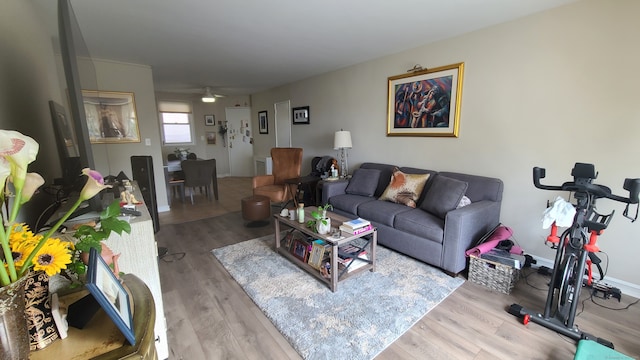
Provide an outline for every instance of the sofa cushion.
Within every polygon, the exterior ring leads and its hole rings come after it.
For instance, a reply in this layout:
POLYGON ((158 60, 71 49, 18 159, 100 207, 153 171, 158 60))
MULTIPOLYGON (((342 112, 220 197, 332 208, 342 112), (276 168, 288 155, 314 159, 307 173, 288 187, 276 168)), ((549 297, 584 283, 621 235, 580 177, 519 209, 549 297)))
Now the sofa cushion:
POLYGON ((374 197, 378 198, 384 191, 389 183, 393 170, 398 166, 388 164, 372 163, 364 163, 359 167, 362 169, 376 169, 381 171, 377 187, 375 192, 374 197))
POLYGON ((366 196, 371 197, 374 195, 377 186, 381 171, 377 169, 360 169, 355 170, 352 177, 349 182, 349 184, 345 190, 345 193, 349 194, 366 196))
POLYGON ((377 202, 375 198, 358 195, 346 194, 342 194, 340 195, 332 196, 329 200, 329 202, 333 207, 335 209, 341 210, 348 213, 356 215, 358 212, 358 208, 361 204, 372 201, 377 202))
POLYGON ((455 210, 463 196, 464 196, 468 186, 468 183, 463 181, 451 178, 438 174, 433 180, 431 185, 426 194, 420 208, 437 216, 444 219, 448 211, 455 210))
POLYGON ((442 244, 444 237, 444 221, 438 217, 421 209, 412 209, 395 216, 394 225, 395 229, 442 244))
POLYGON ((357 216, 375 223, 382 224, 393 227, 395 217, 399 214, 412 210, 412 209, 401 204, 384 201, 375 200, 370 202, 363 203, 358 206, 357 216))
POLYGON ((407 174, 397 169, 395 169, 391 176, 391 181, 379 199, 401 204, 414 208, 416 207, 416 202, 420 196, 427 180, 431 174, 407 174))

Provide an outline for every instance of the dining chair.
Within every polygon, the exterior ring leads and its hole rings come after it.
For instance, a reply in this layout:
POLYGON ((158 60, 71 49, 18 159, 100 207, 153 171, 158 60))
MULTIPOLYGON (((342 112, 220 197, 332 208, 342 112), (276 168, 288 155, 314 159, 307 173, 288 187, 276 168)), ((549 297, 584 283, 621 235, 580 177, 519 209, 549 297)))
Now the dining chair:
MULTIPOLYGON (((216 159, 200 160, 194 160, 188 159, 181 162, 181 166, 185 176, 184 181, 185 191, 188 187, 190 193, 191 203, 194 204, 193 195, 195 188, 204 188, 206 193, 207 199, 211 200, 211 194, 210 192, 212 185, 215 185, 213 176, 216 174, 216 159)), ((217 189, 215 189, 215 194, 217 200, 217 189)))
POLYGON ((187 159, 190 160, 195 160, 197 159, 197 155, 195 153, 191 153, 191 152, 187 154, 187 159))
POLYGON ((171 201, 174 196, 176 191, 177 191, 180 197, 182 203, 184 203, 185 194, 185 190, 184 185, 185 181, 184 178, 178 178, 174 176, 174 173, 170 173, 165 165, 164 170, 167 187, 168 202, 171 206, 171 201))
POLYGON ((174 153, 169 153, 167 156, 168 161, 174 161, 179 160, 178 156, 174 153))

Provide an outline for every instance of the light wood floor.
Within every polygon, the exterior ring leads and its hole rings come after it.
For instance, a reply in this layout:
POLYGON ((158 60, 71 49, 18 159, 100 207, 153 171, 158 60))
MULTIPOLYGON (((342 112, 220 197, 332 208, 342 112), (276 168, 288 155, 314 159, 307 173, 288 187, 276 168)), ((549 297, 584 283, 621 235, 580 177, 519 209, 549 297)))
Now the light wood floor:
MULTIPOLYGON (((272 226, 254 228, 246 227, 240 213, 240 198, 251 194, 250 178, 225 178, 219 180, 220 200, 210 202, 202 195, 196 196, 196 205, 175 203, 171 211, 160 214, 161 229, 156 236, 159 244, 169 248, 169 254, 159 261, 171 359, 301 359, 296 352, 211 254, 211 249, 273 233, 272 226), (188 221, 216 216, 208 222, 195 226, 188 221), (185 253, 184 258, 180 259, 178 253, 185 253)), ((574 342, 537 324, 522 325, 517 318, 507 313, 506 309, 514 302, 539 311, 543 308, 546 295, 546 277, 532 273, 526 280, 521 280, 510 295, 499 294, 468 281, 442 302, 375 359, 382 360, 397 359, 573 359, 576 347, 574 342)), ((582 330, 612 341, 619 352, 640 359, 640 304, 636 304, 625 310, 610 310, 594 304, 583 290, 584 307, 575 321, 582 330)), ((621 309, 637 300, 623 294, 622 301, 595 299, 598 303, 611 308, 621 309)))

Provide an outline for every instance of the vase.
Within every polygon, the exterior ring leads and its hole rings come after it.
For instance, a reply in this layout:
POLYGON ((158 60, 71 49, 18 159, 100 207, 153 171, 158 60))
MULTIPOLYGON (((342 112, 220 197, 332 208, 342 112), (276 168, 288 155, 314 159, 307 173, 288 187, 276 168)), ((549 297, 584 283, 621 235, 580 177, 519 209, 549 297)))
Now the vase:
POLYGON ((317 232, 322 235, 327 234, 330 232, 331 226, 331 219, 329 218, 325 218, 317 221, 317 232))
POLYGON ((0 288, 0 359, 6 359, 19 360, 28 359, 30 350, 29 347, 29 336, 25 314, 25 304, 24 285, 28 277, 24 276, 16 282, 0 288))
POLYGON ((49 277, 44 271, 35 271, 26 276, 26 281, 24 285, 25 311, 26 321, 29 333, 29 343, 31 351, 39 350, 44 348, 59 338, 59 334, 51 311, 49 291, 49 277))

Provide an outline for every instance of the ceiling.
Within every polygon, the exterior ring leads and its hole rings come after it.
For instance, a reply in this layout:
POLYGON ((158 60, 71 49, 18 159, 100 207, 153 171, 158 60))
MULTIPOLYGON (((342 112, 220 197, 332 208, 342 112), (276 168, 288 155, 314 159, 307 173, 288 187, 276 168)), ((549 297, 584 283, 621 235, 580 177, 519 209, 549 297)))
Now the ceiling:
MULTIPOLYGON (((151 65, 156 91, 183 92, 211 86, 215 93, 231 95, 246 95, 399 52, 576 1, 570 0, 327 0, 320 1, 275 0, 70 0, 91 57, 151 65)), ((51 6, 52 0, 33 0, 36 6, 51 6)))

